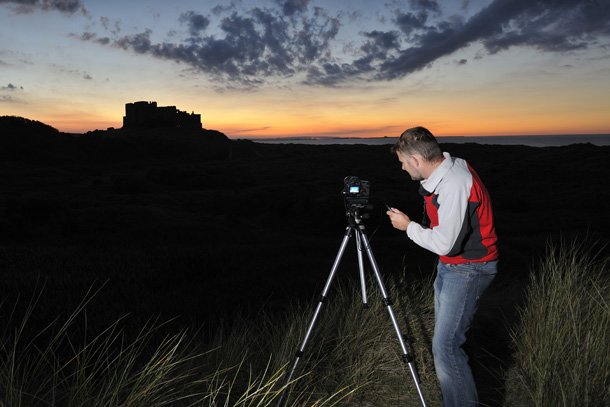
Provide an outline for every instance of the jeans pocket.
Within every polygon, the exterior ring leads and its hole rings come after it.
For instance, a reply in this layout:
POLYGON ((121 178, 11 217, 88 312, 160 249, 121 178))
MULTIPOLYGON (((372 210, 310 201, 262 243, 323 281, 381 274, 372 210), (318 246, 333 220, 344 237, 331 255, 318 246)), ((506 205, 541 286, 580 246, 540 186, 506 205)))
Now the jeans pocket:
POLYGON ((460 264, 452 265, 453 266, 451 270, 462 275, 467 276, 471 276, 477 272, 477 267, 476 263, 464 263, 460 264))

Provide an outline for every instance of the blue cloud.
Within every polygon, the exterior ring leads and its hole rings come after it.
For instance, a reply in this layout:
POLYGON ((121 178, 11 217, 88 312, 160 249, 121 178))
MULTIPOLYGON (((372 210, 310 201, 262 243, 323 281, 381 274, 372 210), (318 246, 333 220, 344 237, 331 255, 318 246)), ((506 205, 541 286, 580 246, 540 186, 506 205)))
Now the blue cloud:
POLYGON ((4 3, 14 5, 16 13, 30 13, 37 10, 51 11, 49 10, 58 11, 67 14, 73 14, 79 11, 86 14, 86 9, 80 0, 0 0, 0 4, 4 3))
POLYGON ((336 43, 340 28, 350 21, 348 12, 332 15, 309 0, 275 0, 276 7, 263 8, 257 7, 244 11, 232 4, 227 7, 216 7, 211 10, 217 26, 212 27, 212 17, 193 11, 182 13, 179 22, 187 27, 188 39, 160 42, 153 42, 151 29, 136 34, 119 36, 116 31, 109 36, 99 36, 89 32, 79 35, 81 39, 185 64, 223 83, 241 86, 258 86, 281 78, 297 76, 310 85, 337 86, 348 81, 394 80, 429 66, 439 59, 479 41, 490 55, 514 47, 532 47, 545 52, 563 52, 600 45, 599 41, 606 41, 610 35, 610 2, 573 0, 495 0, 468 19, 453 15, 444 17, 439 2, 431 0, 409 0, 410 10, 395 10, 389 28, 361 32, 348 57, 336 43))

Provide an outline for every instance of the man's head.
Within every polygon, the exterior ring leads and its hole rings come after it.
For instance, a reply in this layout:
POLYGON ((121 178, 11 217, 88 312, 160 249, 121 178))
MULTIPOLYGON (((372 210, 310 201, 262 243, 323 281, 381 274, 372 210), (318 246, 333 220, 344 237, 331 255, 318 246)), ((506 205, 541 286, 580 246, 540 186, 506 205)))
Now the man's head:
POLYGON ((392 151, 397 154, 398 158, 402 165, 402 169, 408 172, 413 180, 421 180, 427 178, 436 166, 442 162, 443 158, 442 152, 437 141, 430 131, 423 127, 414 127, 403 132, 396 144, 392 147, 392 151))

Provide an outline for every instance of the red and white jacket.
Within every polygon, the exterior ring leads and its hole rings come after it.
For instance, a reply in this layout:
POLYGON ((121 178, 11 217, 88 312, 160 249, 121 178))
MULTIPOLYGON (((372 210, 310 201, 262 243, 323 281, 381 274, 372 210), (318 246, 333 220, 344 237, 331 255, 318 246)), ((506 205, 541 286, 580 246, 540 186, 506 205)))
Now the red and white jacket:
POLYGON ((458 264, 470 262, 484 262, 498 259, 497 240, 494 225, 491 202, 488 192, 475 171, 463 159, 451 157, 449 153, 443 153, 445 159, 426 180, 421 181, 420 192, 424 197, 426 212, 430 220, 429 228, 412 221, 407 228, 407 236, 420 246, 439 255, 441 262, 448 264, 458 264))

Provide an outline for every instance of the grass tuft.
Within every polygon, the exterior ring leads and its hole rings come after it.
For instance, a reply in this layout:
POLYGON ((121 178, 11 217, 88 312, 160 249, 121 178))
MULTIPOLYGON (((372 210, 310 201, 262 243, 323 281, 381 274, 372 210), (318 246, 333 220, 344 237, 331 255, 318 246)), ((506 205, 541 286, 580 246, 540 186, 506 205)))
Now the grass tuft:
POLYGON ((599 260, 588 243, 562 243, 548 247, 546 256, 532 277, 525 304, 521 310, 521 327, 512 333, 516 362, 514 367, 509 373, 507 397, 507 405, 516 406, 593 406, 610 405, 610 359, 608 355, 610 340, 610 286, 607 274, 608 259, 599 260))

